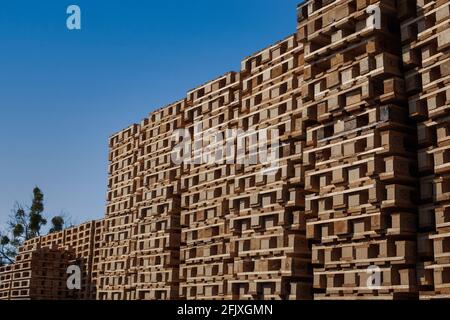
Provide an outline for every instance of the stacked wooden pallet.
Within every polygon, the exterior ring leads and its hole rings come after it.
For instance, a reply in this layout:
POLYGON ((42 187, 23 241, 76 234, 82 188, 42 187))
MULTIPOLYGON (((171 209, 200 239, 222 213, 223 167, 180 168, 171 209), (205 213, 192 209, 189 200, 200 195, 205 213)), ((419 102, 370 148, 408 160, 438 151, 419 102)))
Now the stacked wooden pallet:
POLYGON ((92 243, 91 250, 91 256, 92 254, 90 273, 91 271, 90 281, 90 285, 91 289, 90 294, 90 299, 95 300, 97 296, 97 289, 99 282, 99 276, 101 268, 101 264, 102 260, 101 261, 103 247, 104 225, 105 223, 103 219, 93 221, 94 226, 92 243))
POLYGON ((418 280, 421 287, 421 298, 450 298, 450 142, 450 119, 449 114, 450 84, 450 5, 449 1, 431 1, 420 0, 407 2, 402 17, 402 28, 403 58, 405 70, 406 89, 409 96, 410 117, 417 121, 419 150, 418 149, 419 170, 421 178, 420 188, 422 204, 420 211, 419 258, 418 270, 419 274, 418 280))
POLYGON ((6 273, 2 273, 1 277, 2 281, 2 288, 5 288, 2 293, 2 299, 19 300, 37 300, 41 299, 50 300, 63 300, 69 297, 67 285, 66 281, 67 277, 66 271, 70 261, 73 257, 73 253, 56 247, 48 248, 50 247, 41 248, 39 244, 22 246, 14 264, 6 267, 6 273))
POLYGON ((74 257, 73 261, 70 261, 70 264, 79 266, 81 271, 81 290, 73 290, 69 292, 73 295, 73 298, 86 300, 95 298, 95 285, 93 284, 92 273, 93 267, 94 247, 95 243, 94 238, 95 228, 98 221, 92 221, 67 229, 62 232, 64 236, 64 248, 74 253, 74 257))
POLYGON ((304 145, 305 133, 302 120, 302 103, 300 98, 302 77, 303 47, 297 40, 296 36, 291 36, 247 58, 242 63, 242 98, 238 127, 242 130, 245 143, 238 143, 234 184, 235 194, 229 197, 231 243, 231 248, 236 254, 234 261, 234 277, 229 282, 228 297, 235 299, 308 299, 311 294, 310 251, 305 237, 303 179, 302 153, 304 145))
POLYGON ((129 283, 135 290, 128 299, 158 299, 177 299, 179 294, 180 216, 180 194, 179 179, 181 175, 181 167, 172 163, 171 153, 176 143, 174 132, 181 127, 181 111, 184 106, 184 101, 180 101, 153 112, 141 123, 138 144, 136 187, 135 205, 137 209, 138 216, 134 219, 132 227, 132 240, 135 245, 132 249, 130 259, 129 283))
POLYGON ((130 264, 130 255, 135 247, 135 240, 131 238, 132 234, 132 226, 138 215, 136 204, 136 190, 138 183, 138 174, 139 164, 137 160, 139 148, 139 142, 140 126, 136 124, 112 136, 109 143, 110 148, 109 161, 109 177, 107 205, 104 227, 104 238, 97 292, 97 300, 124 300, 136 290, 129 284, 130 279, 128 275, 130 264))
POLYGON ((90 221, 86 223, 44 236, 38 237, 25 241, 23 248, 29 248, 37 246, 40 248, 55 248, 72 253, 74 258, 68 264, 80 267, 81 271, 81 289, 72 290, 68 291, 69 296, 66 298, 89 300, 95 299, 96 295, 96 287, 101 251, 103 231, 103 220, 90 221))
MULTIPOLYGON (((35 242, 39 242, 42 248, 43 247, 60 247, 64 246, 64 232, 57 232, 55 233, 51 233, 47 235, 33 239, 30 240, 31 243, 35 242)), ((28 240, 25 244, 26 245, 28 244, 28 240)))
POLYGON ((304 164, 306 168, 305 188, 310 194, 306 195, 307 237, 314 242, 312 249, 312 262, 314 266, 314 286, 316 299, 390 299, 416 297, 417 293, 415 274, 416 216, 415 198, 416 194, 414 128, 409 122, 402 73, 397 20, 397 9, 394 1, 354 0, 321 1, 311 0, 299 6, 299 39, 305 44, 303 95, 304 120, 307 124, 307 148, 304 152, 304 164))
POLYGON ((11 283, 13 274, 12 269, 12 265, 6 265, 0 267, 0 300, 10 300, 11 283))
POLYGON ((34 263, 32 264, 33 253, 34 253, 41 249, 39 245, 32 246, 25 246, 20 248, 20 252, 16 259, 15 263, 11 266, 12 268, 12 274, 10 286, 10 300, 26 300, 31 299, 31 295, 32 287, 31 281, 36 279, 32 279, 32 267, 37 266, 36 261, 37 255, 34 255, 34 263))
POLYGON ((240 87, 239 74, 233 73, 228 73, 187 93, 187 104, 183 111, 184 128, 189 136, 190 146, 182 165, 183 171, 181 182, 182 197, 181 202, 182 244, 180 250, 181 257, 180 274, 181 279, 180 297, 184 299, 224 299, 227 295, 227 285, 233 274, 233 261, 234 253, 230 245, 231 234, 229 229, 228 208, 228 197, 234 193, 234 150, 227 150, 223 147, 233 143, 233 136, 230 130, 237 129, 237 117, 240 105, 240 87))
MULTIPOLYGON (((32 299, 42 299, 46 300, 50 299, 55 300, 63 300, 68 298, 70 290, 67 285, 67 269, 74 257, 74 253, 72 251, 62 250, 56 246, 52 248, 44 248, 32 253, 32 261, 31 259, 32 270, 30 286, 30 295, 32 299)), ((11 294, 12 299, 14 296, 14 285, 13 283, 11 294)), ((15 265, 17 267, 17 261, 15 265)))
POLYGON ((95 294, 103 230, 103 220, 89 222, 66 230, 35 238, 25 241, 24 245, 19 248, 19 253, 14 264, 0 268, 0 299, 77 299, 90 300, 95 299, 95 294), (68 272, 69 266, 79 266, 81 273, 81 288, 67 288, 67 279, 73 271, 68 272))

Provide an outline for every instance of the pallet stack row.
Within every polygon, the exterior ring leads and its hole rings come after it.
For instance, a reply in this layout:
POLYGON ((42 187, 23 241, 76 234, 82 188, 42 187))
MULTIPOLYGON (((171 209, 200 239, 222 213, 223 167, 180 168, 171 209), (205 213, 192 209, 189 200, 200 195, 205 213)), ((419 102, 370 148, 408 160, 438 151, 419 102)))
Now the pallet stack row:
POLYGON ((419 224, 420 232, 418 236, 419 260, 417 268, 421 299, 450 298, 450 142, 450 118, 449 113, 450 89, 449 85, 450 73, 450 1, 433 1, 419 0, 407 2, 401 16, 401 32, 403 48, 403 61, 405 68, 406 91, 408 92, 410 117, 417 122, 417 138, 419 146, 418 155, 418 165, 420 176, 420 199, 421 199, 419 224))
POLYGON ((186 107, 183 111, 184 128, 186 132, 187 138, 185 158, 182 165, 183 173, 181 180, 181 213, 182 237, 180 275, 181 279, 180 298, 185 299, 226 299, 228 282, 233 276, 233 265, 234 251, 231 247, 231 234, 229 223, 228 199, 235 191, 235 166, 233 160, 235 149, 225 149, 224 146, 233 143, 234 136, 230 131, 237 128, 237 120, 240 104, 240 83, 239 74, 233 73, 228 73, 189 92, 188 91, 186 107))
POLYGON ((103 246, 98 280, 97 299, 102 300, 123 300, 130 296, 134 291, 130 282, 129 272, 131 260, 131 252, 135 250, 136 241, 132 237, 133 224, 139 213, 136 204, 136 192, 139 180, 138 174, 139 166, 138 160, 140 126, 135 124, 110 137, 109 143, 110 150, 109 157, 109 174, 107 203, 104 227, 103 246))
POLYGON ((315 299, 390 299, 413 298, 417 296, 415 267, 416 255, 416 175, 415 130, 409 120, 403 78, 396 2, 367 0, 310 0, 299 6, 299 39, 305 46, 304 82, 302 86, 303 118, 307 126, 307 147, 304 153, 306 201, 307 236, 312 242, 312 262, 314 266, 314 281, 315 299))
POLYGON ((25 245, 21 247, 18 255, 14 264, 4 267, 0 271, 0 300, 63 300, 69 298, 69 290, 66 283, 67 277, 66 271, 71 259, 73 259, 73 253, 56 247, 50 247, 41 248, 39 244, 25 245))
POLYGON ((94 300, 96 296, 96 288, 102 243, 103 231, 103 219, 86 223, 44 236, 38 237, 25 241, 24 245, 19 248, 19 253, 14 264, 0 268, 0 299, 71 299, 94 300), (72 272, 68 273, 70 266, 78 266, 81 272, 80 276, 81 288, 67 288, 67 281, 72 272), (57 288, 51 292, 51 287, 57 288), (43 289, 39 292, 39 289, 40 285, 43 289))
POLYGON ((180 183, 181 169, 180 165, 173 164, 171 160, 171 153, 177 141, 173 137, 174 133, 181 127, 181 111, 184 106, 184 101, 180 101, 154 112, 146 119, 141 122, 138 143, 136 187, 135 204, 137 216, 133 218, 131 238, 134 245, 131 249, 128 284, 133 288, 128 299, 148 300, 177 299, 179 295, 180 225, 180 183))
POLYGON ((68 228, 62 231, 49 234, 45 236, 38 237, 25 241, 23 248, 31 247, 52 249, 59 249, 61 252, 66 251, 72 254, 72 258, 66 268, 72 265, 80 267, 81 275, 81 288, 68 291, 68 298, 88 300, 93 300, 96 296, 96 284, 102 244, 103 228, 103 220, 92 221, 73 227, 68 228))
POLYGON ((421 299, 450 298, 450 163, 450 0, 307 0, 298 6, 298 32, 244 59, 240 72, 231 72, 189 91, 184 99, 153 112, 144 120, 110 137, 108 200, 105 219, 27 241, 14 265, 0 268, 0 299, 62 297, 107 300, 216 299, 421 299), (83 290, 77 295, 60 287, 63 267, 75 263, 82 266, 83 290), (51 280, 57 289, 49 290, 51 280), (42 295, 34 290, 43 287, 42 295))
POLYGON ((242 89, 242 99, 238 124, 238 128, 243 131, 242 141, 237 143, 236 165, 234 183, 234 195, 229 197, 231 246, 236 255, 234 262, 234 277, 229 282, 228 297, 234 299, 309 299, 311 292, 310 252, 305 235, 303 175, 302 154, 305 141, 305 133, 302 120, 301 82, 302 84, 303 47, 293 35, 243 60, 241 73, 242 89))

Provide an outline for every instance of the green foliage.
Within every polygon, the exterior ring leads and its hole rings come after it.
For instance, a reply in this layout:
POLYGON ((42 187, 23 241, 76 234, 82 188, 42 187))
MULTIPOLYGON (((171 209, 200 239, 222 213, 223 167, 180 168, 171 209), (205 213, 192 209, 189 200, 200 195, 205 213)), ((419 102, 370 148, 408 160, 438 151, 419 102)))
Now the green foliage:
POLYGON ((8 245, 10 242, 9 238, 6 236, 2 236, 0 240, 0 245, 8 245))
POLYGON ((49 231, 49 233, 54 233, 62 231, 64 228, 65 222, 63 217, 61 216, 56 216, 51 220, 52 226, 49 231))
POLYGON ((30 209, 30 214, 39 214, 43 212, 44 211, 44 207, 43 203, 44 199, 44 196, 40 189, 37 187, 36 186, 33 190, 33 196, 32 205, 30 209))
POLYGON ((44 195, 38 187, 35 187, 33 191, 33 197, 32 204, 30 208, 29 215, 28 227, 29 233, 26 240, 40 235, 40 231, 42 226, 46 225, 47 221, 43 216, 42 213, 44 210, 44 205, 43 203, 44 199, 44 195))
POLYGON ((13 229, 12 233, 13 233, 14 238, 17 238, 23 236, 23 235, 25 231, 25 229, 23 225, 21 224, 16 224, 13 229))
POLYGON ((14 248, 11 244, 9 237, 0 233, 0 266, 4 265, 8 263, 12 263, 13 261, 12 257, 14 254, 14 248))

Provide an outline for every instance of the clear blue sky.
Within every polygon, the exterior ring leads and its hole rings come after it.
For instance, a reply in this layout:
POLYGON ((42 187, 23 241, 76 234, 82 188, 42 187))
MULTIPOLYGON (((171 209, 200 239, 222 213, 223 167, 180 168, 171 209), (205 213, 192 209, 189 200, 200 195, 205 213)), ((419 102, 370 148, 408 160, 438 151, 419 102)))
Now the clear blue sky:
POLYGON ((107 179, 107 141, 109 136, 134 122, 138 122, 154 109, 184 97, 187 90, 229 71, 239 69, 241 59, 295 32, 296 26, 296 6, 301 0, 196 0, 192 1, 86 0, 2 1, 0 8, 0 224, 5 222, 15 201, 26 203, 30 201, 32 188, 36 185, 41 187, 46 197, 46 215, 50 216, 65 211, 77 223, 104 216, 107 179), (66 8, 71 4, 80 5, 82 12, 82 31, 69 31, 66 27, 66 8))

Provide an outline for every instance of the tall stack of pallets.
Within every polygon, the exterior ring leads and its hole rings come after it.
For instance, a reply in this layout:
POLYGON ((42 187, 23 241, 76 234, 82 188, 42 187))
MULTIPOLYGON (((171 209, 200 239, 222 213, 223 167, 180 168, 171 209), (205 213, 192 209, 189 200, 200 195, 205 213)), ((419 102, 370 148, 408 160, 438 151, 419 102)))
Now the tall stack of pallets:
POLYGON ((180 217, 180 191, 179 180, 181 173, 179 165, 172 165, 171 154, 176 142, 173 136, 175 130, 181 127, 181 110, 184 106, 183 100, 153 112, 141 123, 138 144, 137 167, 135 203, 137 216, 133 218, 132 232, 131 236, 134 246, 131 251, 130 260, 130 279, 129 283, 135 290, 128 299, 144 299, 148 300, 177 299, 179 295, 180 217))
POLYGON ((229 197, 231 242, 231 247, 236 254, 234 261, 234 277, 229 282, 228 290, 229 298, 240 299, 308 299, 311 293, 310 252, 305 234, 302 154, 305 136, 302 119, 302 102, 300 98, 302 77, 303 47, 293 35, 245 59, 242 63, 242 99, 238 127, 243 132, 237 144, 237 150, 234 186, 235 194, 229 197))
POLYGON ((307 148, 304 152, 304 164, 306 168, 305 189, 312 194, 306 195, 307 235, 314 243, 312 247, 312 262, 314 266, 315 299, 385 299, 412 298, 417 296, 415 267, 416 257, 416 196, 414 126, 409 123, 403 76, 398 33, 397 10, 393 1, 355 0, 324 1, 310 0, 299 6, 299 38, 305 45, 304 82, 302 88, 304 119, 307 123, 307 148))
POLYGON ((130 283, 131 279, 129 275, 131 252, 135 250, 136 240, 132 238, 133 224, 138 215, 136 204, 136 191, 139 179, 138 174, 139 166, 138 159, 140 126, 135 124, 116 134, 110 138, 109 170, 108 199, 104 227, 103 246, 97 292, 97 300, 122 300, 135 293, 135 287, 130 283))
POLYGON ((227 295, 227 288, 228 282, 233 276, 233 265, 234 251, 230 245, 231 234, 229 222, 228 197, 234 193, 235 183, 234 176, 236 167, 232 161, 235 149, 225 149, 223 146, 233 142, 232 129, 237 129, 237 120, 240 104, 240 87, 239 74, 233 73, 228 73, 222 76, 188 92, 186 106, 183 111, 183 120, 187 143, 182 166, 181 188, 182 192, 181 205, 182 243, 180 250, 181 254, 180 276, 181 278, 180 297, 184 299, 225 299, 227 295))
POLYGON ((421 298, 425 299, 434 298, 450 298, 450 117, 449 113, 450 89, 449 82, 450 76, 450 1, 435 1, 415 0, 404 3, 401 19, 401 31, 403 47, 403 59, 405 70, 406 89, 409 97, 410 117, 417 122, 417 138, 419 146, 418 155, 418 164, 420 175, 420 191, 421 199, 418 242, 419 258, 417 269, 420 288, 421 298))

